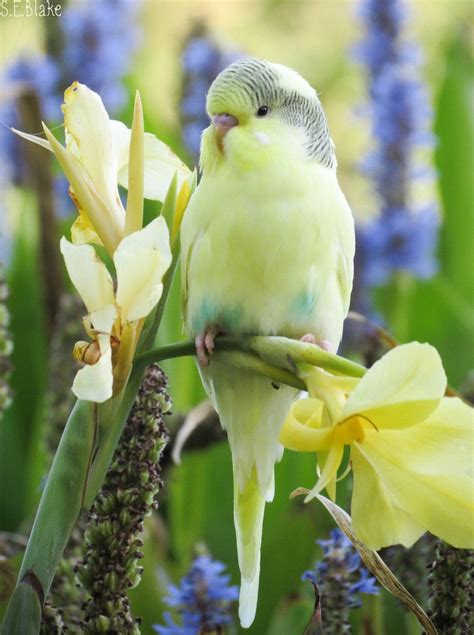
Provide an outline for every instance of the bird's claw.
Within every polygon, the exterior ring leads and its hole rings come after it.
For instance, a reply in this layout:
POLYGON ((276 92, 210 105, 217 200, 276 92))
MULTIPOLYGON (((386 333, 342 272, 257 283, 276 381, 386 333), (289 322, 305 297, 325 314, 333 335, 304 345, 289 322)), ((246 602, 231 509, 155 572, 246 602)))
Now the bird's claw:
POLYGON ((200 365, 204 367, 209 365, 209 357, 213 355, 215 346, 215 340, 216 336, 223 333, 221 326, 212 326, 205 329, 196 336, 195 341, 196 353, 200 365))
POLYGON ((302 338, 301 336, 300 341, 317 345, 326 352, 335 353, 335 348, 329 340, 317 340, 315 335, 311 333, 307 333, 302 338))

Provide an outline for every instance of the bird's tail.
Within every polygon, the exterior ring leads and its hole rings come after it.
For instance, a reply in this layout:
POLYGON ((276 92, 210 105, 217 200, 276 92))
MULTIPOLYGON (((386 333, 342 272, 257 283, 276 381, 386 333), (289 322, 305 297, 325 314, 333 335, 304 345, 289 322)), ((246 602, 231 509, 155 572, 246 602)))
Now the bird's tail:
POLYGON ((281 459, 283 449, 278 440, 280 428, 296 394, 295 390, 285 386, 275 387, 270 380, 256 374, 229 366, 213 359, 207 369, 201 371, 211 399, 219 414, 222 425, 227 431, 232 457, 234 480, 234 514, 241 581, 239 616, 243 627, 249 627, 254 620, 257 601, 260 567, 260 553, 265 502, 274 499, 274 464, 281 459))
POLYGON ((242 627, 247 628, 252 624, 255 616, 257 603, 260 571, 260 556, 265 500, 261 493, 256 474, 254 469, 242 492, 234 477, 234 519, 237 541, 239 566, 241 573, 241 580, 239 606, 239 616, 242 627))

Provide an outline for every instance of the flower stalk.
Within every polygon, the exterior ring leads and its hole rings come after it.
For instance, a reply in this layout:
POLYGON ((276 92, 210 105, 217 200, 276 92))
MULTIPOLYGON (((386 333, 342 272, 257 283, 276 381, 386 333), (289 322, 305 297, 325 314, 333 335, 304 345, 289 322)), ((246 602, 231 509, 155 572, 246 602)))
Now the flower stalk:
POLYGON ((11 391, 9 383, 9 379, 11 372, 11 363, 10 358, 13 348, 13 344, 9 332, 10 315, 6 303, 8 296, 8 286, 4 276, 4 269, 0 263, 0 421, 3 413, 11 404, 11 391))
POLYGON ((323 548, 323 558, 315 564, 315 568, 304 573, 301 579, 308 580, 318 586, 321 597, 322 621, 325 635, 341 635, 351 632, 349 618, 351 609, 360 607, 362 603, 358 594, 378 594, 379 590, 375 578, 370 576, 367 570, 363 565, 359 555, 348 538, 339 528, 332 530, 329 539, 316 541, 323 548))
POLYGON ((473 599, 472 579, 474 571, 474 550, 457 549, 440 540, 436 542, 435 559, 431 565, 428 582, 430 589, 429 614, 438 631, 444 635, 460 635, 471 632, 474 626, 474 619, 472 611, 473 599))
POLYGON ((82 628, 85 633, 110 632, 139 633, 138 620, 132 616, 127 592, 139 583, 143 569, 140 565, 144 519, 158 506, 155 500, 161 482, 159 460, 168 439, 168 433, 163 417, 170 411, 171 403, 168 393, 166 376, 157 365, 148 368, 102 487, 92 506, 85 536, 86 550, 84 558, 77 568, 79 580, 91 596, 85 604, 85 616, 82 628))

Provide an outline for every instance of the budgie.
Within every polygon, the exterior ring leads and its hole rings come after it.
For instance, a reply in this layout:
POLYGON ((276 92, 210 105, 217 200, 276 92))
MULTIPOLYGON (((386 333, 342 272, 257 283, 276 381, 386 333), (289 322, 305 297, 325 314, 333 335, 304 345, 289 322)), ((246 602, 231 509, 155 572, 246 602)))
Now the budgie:
POLYGON ((354 229, 351 211, 337 181, 335 152, 321 103, 314 89, 297 72, 282 65, 250 58, 236 61, 219 74, 209 89, 206 106, 212 124, 202 134, 200 165, 202 177, 184 217, 181 230, 182 301, 186 332, 195 339, 202 380, 227 432, 232 455, 234 482, 234 515, 241 580, 239 614, 242 627, 249 627, 254 620, 257 602, 264 507, 274 497, 274 465, 283 456, 278 434, 297 391, 291 387, 274 385, 269 379, 212 359, 215 337, 222 333, 236 336, 245 334, 280 335, 316 342, 328 350, 336 351, 342 335, 343 322, 348 310, 353 275, 354 229))

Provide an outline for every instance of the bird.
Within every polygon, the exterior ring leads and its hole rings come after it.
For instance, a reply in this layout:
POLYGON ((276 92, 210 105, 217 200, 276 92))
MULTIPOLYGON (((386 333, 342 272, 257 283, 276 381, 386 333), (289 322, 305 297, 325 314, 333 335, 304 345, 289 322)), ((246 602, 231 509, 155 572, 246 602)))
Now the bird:
POLYGON ((335 148, 321 103, 315 89, 296 71, 282 64, 246 57, 231 64, 216 77, 208 90, 206 108, 211 124, 201 134, 200 181, 184 215, 181 230, 181 285, 184 326, 188 335, 195 339, 199 370, 207 392, 228 435, 232 457, 234 496, 234 520, 241 580, 239 606, 241 627, 248 628, 254 621, 257 604, 264 508, 274 497, 274 466, 282 457, 283 449, 278 440, 281 426, 298 393, 295 388, 275 383, 251 371, 226 364, 213 355, 215 340, 221 333, 234 336, 257 335, 279 335, 315 343, 335 353, 341 340, 344 320, 348 312, 352 285, 355 242, 353 217, 348 203, 337 181, 335 148))

